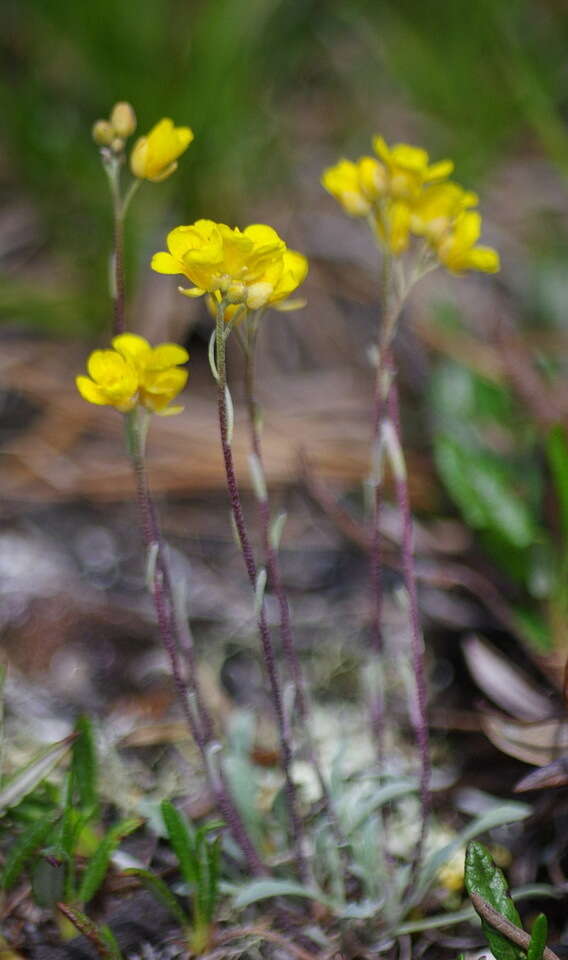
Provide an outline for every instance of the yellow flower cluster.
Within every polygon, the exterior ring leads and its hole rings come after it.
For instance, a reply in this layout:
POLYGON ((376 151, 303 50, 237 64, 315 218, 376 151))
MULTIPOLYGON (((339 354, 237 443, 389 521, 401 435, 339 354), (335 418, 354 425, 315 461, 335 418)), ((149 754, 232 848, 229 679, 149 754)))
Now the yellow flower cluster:
POLYGON ((180 288, 180 292, 189 297, 198 297, 209 293, 218 303, 223 299, 230 304, 242 304, 251 311, 270 306, 282 309, 289 297, 305 279, 308 269, 307 259, 301 254, 289 249, 273 228, 259 224, 246 227, 242 232, 237 228, 231 228, 224 224, 202 219, 191 225, 178 227, 169 233, 167 239, 168 252, 157 252, 152 259, 152 268, 159 273, 184 275, 195 286, 188 288, 180 288))
POLYGON ((164 343, 152 348, 146 339, 138 335, 126 333, 113 338, 112 349, 93 351, 87 361, 88 376, 76 376, 76 385, 83 398, 93 404, 111 406, 123 413, 129 413, 137 404, 160 415, 171 415, 181 412, 182 406, 169 406, 185 386, 189 373, 180 367, 189 359, 188 351, 176 344, 164 343))
POLYGON ((168 118, 164 118, 157 123, 146 136, 139 138, 134 145, 130 159, 131 170, 135 177, 155 182, 160 182, 172 174, 177 168, 177 160, 190 144, 195 137, 190 127, 175 127, 172 120, 168 118))
POLYGON ((431 165, 426 150, 406 144, 399 144, 389 147, 382 137, 377 136, 372 140, 376 157, 366 156, 354 162, 345 159, 324 171, 321 183, 335 198, 349 215, 370 217, 381 241, 393 254, 400 255, 407 250, 412 236, 423 238, 444 266, 453 273, 460 273, 472 269, 492 273, 499 269, 499 255, 491 248, 476 245, 481 232, 481 215, 473 209, 479 201, 476 195, 447 179, 453 171, 453 163, 447 159, 431 165))

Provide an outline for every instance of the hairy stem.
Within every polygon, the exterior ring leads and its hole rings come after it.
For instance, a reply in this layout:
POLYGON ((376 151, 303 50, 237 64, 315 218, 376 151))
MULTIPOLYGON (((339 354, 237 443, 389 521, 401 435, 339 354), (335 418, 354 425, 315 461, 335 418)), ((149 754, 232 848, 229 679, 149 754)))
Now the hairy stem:
MULTIPOLYGON (((431 773, 427 711, 427 685, 424 643, 421 629, 416 584, 412 520, 406 468, 402 446, 396 372, 392 355, 392 347, 404 299, 409 287, 396 288, 392 256, 385 252, 383 266, 383 322, 379 332, 373 427, 374 462, 372 475, 373 491, 373 522, 371 538, 371 564, 374 605, 374 623, 372 647, 380 665, 382 657, 381 617, 382 613, 381 542, 379 526, 380 506, 380 492, 385 454, 388 456, 394 479, 396 495, 402 522, 402 564, 405 587, 408 596, 412 661, 417 697, 410 713, 420 759, 420 782, 421 816, 419 836, 413 858, 407 894, 411 896, 422 862, 430 809, 430 777, 431 773)), ((376 697, 373 716, 379 761, 382 757, 384 729, 384 704, 376 697)))
POLYGON ((189 729, 201 753, 214 795, 220 811, 242 852, 253 875, 265 874, 266 870, 245 828, 242 820, 232 800, 222 771, 218 779, 211 776, 209 755, 212 744, 209 738, 212 724, 199 690, 198 678, 194 669, 195 664, 191 660, 188 682, 184 677, 180 656, 180 641, 168 559, 148 485, 144 451, 145 422, 140 418, 147 416, 138 407, 127 418, 127 441, 136 482, 136 494, 143 539, 149 558, 153 557, 151 576, 151 589, 160 635, 169 660, 175 685, 189 729), (200 719, 196 716, 191 704, 190 693, 198 706, 200 719))
MULTIPOLYGON (((266 617, 264 597, 257 597, 259 633, 264 663, 269 682, 272 702, 280 741, 282 763, 285 779, 285 790, 294 843, 296 865, 302 881, 306 882, 310 877, 304 853, 304 828, 298 809, 296 789, 291 774, 292 757, 291 736, 284 708, 281 686, 278 674, 272 641, 266 617)), ((249 580, 256 596, 258 584, 258 569, 245 522, 228 429, 227 406, 226 349, 224 317, 224 304, 220 303, 217 311, 215 344, 216 352, 218 411, 221 443, 231 507, 249 580)))
POLYGON ((316 774, 332 832, 341 854, 345 853, 347 845, 339 824, 332 798, 321 770, 312 733, 310 710, 303 674, 294 639, 288 599, 282 577, 278 550, 271 533, 271 511, 266 482, 261 435, 261 409, 256 397, 256 383, 255 368, 257 328, 251 324, 247 332, 238 338, 244 354, 244 393, 248 422, 251 448, 261 480, 260 489, 256 490, 260 524, 262 546, 265 558, 269 581, 278 603, 282 645, 294 691, 295 703, 310 762, 316 774))
POLYGON ((428 826, 431 802, 430 793, 431 768, 427 703, 427 679, 424 641, 420 623, 420 615, 417 595, 413 529, 407 475, 402 452, 399 405, 397 384, 393 379, 388 398, 388 413, 396 439, 396 448, 393 469, 396 495, 402 521, 402 560, 404 581, 409 603, 409 613, 411 636, 411 651, 416 690, 415 708, 410 711, 420 758, 420 793, 421 809, 420 832, 414 855, 408 889, 413 887, 417 879, 422 862, 428 826))

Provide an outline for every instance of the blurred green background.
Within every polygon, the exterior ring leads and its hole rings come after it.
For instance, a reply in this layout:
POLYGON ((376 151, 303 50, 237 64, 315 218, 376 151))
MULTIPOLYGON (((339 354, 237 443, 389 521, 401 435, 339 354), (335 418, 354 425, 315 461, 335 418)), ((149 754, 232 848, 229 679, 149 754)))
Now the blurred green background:
POLYGON ((378 129, 391 141, 406 136, 410 120, 432 155, 454 157, 461 181, 482 191, 485 178, 519 151, 538 151, 563 173, 568 172, 568 141, 564 119, 568 98, 568 9, 562 0, 444 0, 201 0, 139 0, 134 4, 103 0, 91 4, 52 0, 4 0, 0 7, 0 44, 2 51, 0 188, 2 195, 0 301, 1 319, 59 332, 97 332, 107 324, 108 307, 105 283, 110 217, 106 183, 90 134, 91 122, 106 115, 116 99, 130 99, 136 108, 142 133, 163 115, 193 127, 196 137, 175 178, 160 186, 146 185, 137 201, 128 235, 129 278, 134 285, 138 269, 146 269, 149 237, 202 215, 242 223, 275 191, 291 205, 305 203, 302 179, 317 198, 319 169, 342 153, 357 155, 369 150, 369 136, 378 129))

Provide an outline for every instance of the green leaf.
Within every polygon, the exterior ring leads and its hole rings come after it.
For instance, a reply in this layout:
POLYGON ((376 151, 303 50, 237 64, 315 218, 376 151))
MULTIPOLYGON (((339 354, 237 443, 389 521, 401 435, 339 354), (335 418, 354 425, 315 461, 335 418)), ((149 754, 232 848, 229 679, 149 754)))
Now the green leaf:
POLYGON ((0 816, 8 809, 16 806, 46 778, 68 752, 75 738, 75 733, 53 744, 39 752, 26 766, 15 774, 10 780, 5 783, 0 791, 0 816))
POLYGON ((564 536, 568 536, 568 443, 565 427, 558 423, 550 429, 546 442, 546 450, 549 466, 551 472, 558 501, 564 536))
POLYGON ((12 847, 7 857, 2 874, 1 885, 4 890, 9 890, 18 879, 27 863, 32 859, 37 850, 45 844, 57 820, 57 815, 51 812, 46 816, 28 827, 12 847))
POLYGON ((534 523, 527 504, 517 491, 502 464, 497 462, 494 457, 479 449, 470 450, 461 445, 457 439, 448 435, 437 437, 435 449, 436 464, 444 482, 463 514, 468 524, 477 529, 491 530, 510 544, 520 548, 528 547, 534 540, 534 523))
POLYGON ((99 933, 100 937, 110 952, 110 960, 122 960, 122 954, 117 940, 110 927, 106 924, 99 927, 99 933))
MULTIPOLYGON (((488 850, 480 842, 472 841, 467 848, 465 864, 465 884, 469 894, 478 894, 506 919, 521 929, 522 925, 519 914, 509 894, 508 885, 501 870, 496 867, 488 850)), ((492 952, 497 960, 521 960, 524 956, 524 952, 482 919, 482 926, 492 952)))
POLYGON ((276 879, 267 879, 265 880, 256 880, 238 888, 238 892, 234 902, 234 908, 240 909, 265 899, 280 896, 296 896, 311 899, 322 903, 334 911, 337 906, 320 891, 292 881, 276 879))
POLYGON ((202 892, 200 897, 201 903, 201 916, 206 924, 210 924, 214 916, 218 893, 219 868, 220 856, 220 837, 211 838, 204 833, 202 844, 202 852, 201 861, 202 865, 201 876, 201 884, 202 892))
POLYGON ((197 856, 195 836, 190 832, 190 828, 186 818, 179 812, 169 800, 164 800, 161 805, 161 812, 170 843, 179 863, 180 869, 185 882, 194 889, 198 888, 200 877, 200 868, 197 856))
POLYGON ((124 837, 138 829, 144 822, 140 819, 130 819, 120 823, 108 831, 102 840, 98 849, 89 862, 82 878, 78 893, 78 901, 84 904, 89 902, 102 884, 106 875, 112 855, 124 837))
POLYGON ((97 783, 97 761, 93 728, 90 719, 83 714, 78 720, 75 727, 77 738, 73 744, 70 774, 70 787, 73 797, 73 801, 83 810, 93 810, 98 804, 97 783))
POLYGON ((545 949, 548 936, 548 922, 546 917, 543 913, 539 914, 534 922, 531 932, 531 937, 527 952, 527 960, 542 960, 543 954, 545 949))
POLYGON ((190 927, 190 921, 188 916, 179 904, 177 899, 162 879, 150 871, 142 868, 130 868, 123 871, 124 876, 136 876, 156 898, 160 902, 165 906, 180 925, 185 930, 190 927))

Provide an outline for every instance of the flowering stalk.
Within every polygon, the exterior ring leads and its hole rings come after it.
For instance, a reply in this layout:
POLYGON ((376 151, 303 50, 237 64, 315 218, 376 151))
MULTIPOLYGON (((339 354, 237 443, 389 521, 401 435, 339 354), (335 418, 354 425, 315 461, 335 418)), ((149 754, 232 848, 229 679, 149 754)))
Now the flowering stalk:
POLYGON ((271 525, 271 512, 265 473, 261 435, 262 412, 256 397, 256 385, 255 364, 258 327, 261 316, 259 311, 245 317, 243 324, 235 329, 244 357, 244 393, 252 455, 254 486, 258 505, 262 545, 270 584, 278 601, 282 644, 293 686, 298 717, 306 744, 310 762, 316 774, 332 831, 340 852, 344 854, 347 844, 339 825, 332 798, 322 773, 311 731, 310 711, 303 674, 294 639, 289 604, 281 573, 278 548, 271 525))
POLYGON ((393 379, 388 398, 388 417, 392 432, 387 448, 395 485, 396 495, 402 521, 402 556, 404 581, 409 601, 409 613, 411 632, 412 663, 416 686, 416 700, 414 708, 410 711, 420 758, 420 790, 421 812, 420 831, 411 869, 408 892, 412 892, 421 866, 426 838, 431 803, 430 792, 431 769, 427 703, 427 681, 424 640, 421 628, 417 594, 413 530, 406 466, 402 447, 397 383, 393 379))
POLYGON ((279 735, 288 809, 293 835, 296 864, 300 878, 306 883, 310 878, 304 851, 304 829, 298 809, 296 788, 291 775, 292 756, 291 735, 285 712, 272 641, 267 621, 262 585, 244 517, 238 484, 234 467, 227 411, 226 345, 227 329, 224 319, 226 304, 223 299, 217 306, 215 336, 215 355, 220 436, 231 508, 248 576, 257 601, 258 625, 264 662, 270 686, 272 701, 279 735))
POLYGON ((215 745, 210 739, 212 726, 210 718, 199 692, 196 673, 190 669, 188 683, 184 678, 180 655, 180 641, 168 561, 149 488, 145 462, 145 440, 148 423, 148 413, 139 407, 135 407, 126 417, 126 433, 127 447, 135 476, 137 500, 144 543, 148 554, 151 590, 160 633, 170 664, 175 685, 189 729, 201 753, 217 804, 235 840, 242 850, 252 875, 263 875, 266 870, 245 828, 242 820, 232 800, 222 770, 218 776, 213 775, 210 761, 215 745), (191 699, 197 704, 199 717, 194 711, 191 699))
MULTIPOLYGON (((416 685, 416 701, 410 712, 420 760, 420 793, 421 809, 420 832, 413 859, 409 889, 414 885, 422 860, 430 809, 430 765, 427 708, 427 686, 424 647, 417 596, 412 524, 406 468, 401 438, 396 372, 391 350, 403 304, 414 278, 405 283, 401 275, 397 284, 391 255, 385 251, 383 255, 383 320, 378 336, 378 349, 373 418, 373 437, 374 461, 370 481, 373 493, 372 533, 371 538, 371 575, 374 609, 372 646, 380 671, 383 648, 381 629, 382 600, 381 563, 381 540, 379 524, 381 487, 384 461, 388 460, 394 479, 396 495, 403 526, 402 543, 403 577, 408 598, 413 671, 416 685)), ((379 756, 382 760, 384 725, 384 707, 380 694, 372 705, 372 715, 379 756)))

